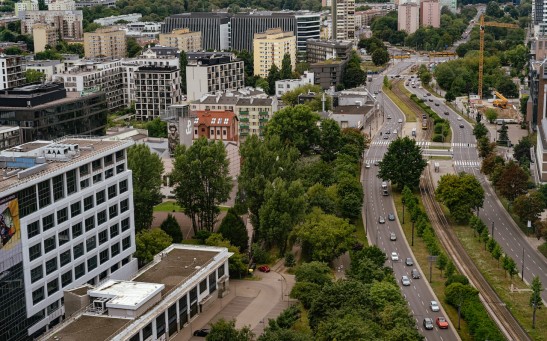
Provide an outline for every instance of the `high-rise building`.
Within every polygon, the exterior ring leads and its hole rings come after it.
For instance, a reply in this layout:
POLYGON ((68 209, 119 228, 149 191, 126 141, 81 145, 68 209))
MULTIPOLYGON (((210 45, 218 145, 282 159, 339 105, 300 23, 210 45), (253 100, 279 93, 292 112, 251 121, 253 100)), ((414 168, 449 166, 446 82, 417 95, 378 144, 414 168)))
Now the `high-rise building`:
POLYGON ((0 54, 0 90, 20 86, 25 82, 25 78, 23 70, 23 63, 24 59, 22 56, 14 55, 6 55, 0 54))
POLYGON ((439 0, 422 0, 420 4, 420 22, 423 27, 426 27, 430 26, 436 28, 440 28, 440 15, 439 0))
POLYGON ((75 2, 72 0, 56 0, 54 1, 50 1, 48 5, 48 10, 53 11, 64 11, 69 10, 71 11, 76 10, 75 2))
POLYGON ((164 33, 171 33, 174 29, 187 28, 194 32, 201 32, 201 42, 203 50, 226 50, 230 48, 229 41, 230 19, 228 13, 209 13, 195 12, 193 13, 184 13, 166 17, 162 25, 161 32, 164 33))
POLYGON ((32 35, 32 30, 35 24, 40 23, 46 24, 53 27, 58 34, 60 39, 81 39, 83 36, 83 29, 82 25, 83 19, 83 14, 81 10, 76 10, 74 11, 25 11, 24 16, 21 21, 21 34, 28 35, 32 35))
POLYGON ((177 48, 182 51, 199 51, 202 49, 201 38, 201 32, 192 32, 187 28, 183 28, 181 29, 176 29, 169 33, 163 33, 159 35, 159 39, 160 45, 177 48))
POLYGON ((256 33, 253 42, 254 74, 262 77, 267 78, 270 69, 274 64, 281 70, 283 57, 287 54, 290 56, 291 64, 293 71, 296 64, 296 38, 292 31, 284 31, 280 28, 270 29, 262 33, 256 33))
POLYGON ((413 2, 406 2, 399 5, 398 10, 398 31, 405 31, 409 34, 414 33, 419 27, 419 13, 420 7, 417 3, 413 2))
POLYGON ((159 117, 165 112, 170 105, 179 103, 182 99, 180 73, 180 69, 176 66, 140 66, 134 73, 135 81, 135 108, 136 112, 135 117, 138 120, 148 121, 159 117))
POLYGON ((125 31, 120 29, 119 27, 114 26, 112 27, 99 28, 94 32, 88 32, 84 33, 84 49, 86 58, 122 58, 126 56, 126 36, 125 31))
POLYGON ((307 43, 307 63, 314 63, 323 61, 331 59, 345 59, 349 58, 351 52, 353 47, 353 41, 349 40, 341 41, 343 40, 332 41, 334 40, 324 40, 310 39, 307 43))
POLYGON ((23 12, 28 11, 38 11, 39 9, 38 3, 37 1, 29 0, 24 0, 22 1, 14 4, 15 6, 15 15, 16 17, 20 17, 20 15, 23 15, 23 12))
POLYGON ((296 32, 295 32, 297 48, 297 53, 302 54, 306 52, 307 46, 307 41, 310 39, 320 39, 321 22, 321 18, 320 13, 309 12, 305 11, 295 12, 296 26, 296 32))
POLYGON ((355 34, 355 0, 332 0, 332 28, 333 40, 342 40, 353 39, 355 34))
POLYGON ((35 53, 42 52, 46 50, 46 46, 51 46, 49 47, 55 46, 58 40, 57 32, 54 27, 46 24, 38 23, 33 26, 32 35, 33 35, 34 51, 35 53))
POLYGON ((137 270, 137 260, 132 258, 135 248, 135 234, 133 217, 132 176, 127 166, 127 148, 134 143, 129 140, 107 140, 84 138, 65 138, 55 142, 43 140, 26 143, 0 153, 0 166, 4 172, 9 171, 12 176, 4 177, 0 183, 0 208, 2 212, 2 236, 0 244, 0 297, 3 303, 0 309, 3 317, 0 332, 0 340, 32 340, 62 321, 66 309, 63 292, 87 284, 94 285, 108 278, 123 280, 130 279, 137 270))

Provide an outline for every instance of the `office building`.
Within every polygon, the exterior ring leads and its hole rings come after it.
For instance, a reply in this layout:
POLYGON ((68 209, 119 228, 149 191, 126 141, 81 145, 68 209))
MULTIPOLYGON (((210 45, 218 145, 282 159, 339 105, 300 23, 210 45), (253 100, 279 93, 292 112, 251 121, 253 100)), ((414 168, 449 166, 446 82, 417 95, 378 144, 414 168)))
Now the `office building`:
POLYGON ((332 40, 342 40, 353 39, 355 34, 355 0, 332 0, 332 40))
POLYGON ((134 72, 135 82, 135 108, 136 112, 135 117, 138 120, 148 121, 159 117, 165 112, 170 105, 179 103, 182 99, 180 73, 180 69, 176 66, 141 66, 134 72))
POLYGON ((58 34, 58 39, 81 39, 83 36, 83 30, 82 26, 83 18, 82 10, 76 10, 74 11, 28 11, 24 12, 24 16, 21 21, 21 33, 25 35, 31 35, 34 25, 39 23, 46 24, 53 27, 58 34))
MULTIPOLYGON (((134 143, 130 140, 106 140, 74 137, 62 139, 54 142, 45 140, 31 142, 0 152, 0 166, 4 172, 9 171, 12 176, 4 176, 0 182, 0 203, 6 227, 0 248, 0 284, 3 289, 0 294, 4 319, 0 334, 1 340, 32 340, 62 321, 66 309, 63 292, 87 284, 94 285, 109 278, 124 280, 131 278, 137 269, 136 259, 131 258, 135 248, 135 234, 133 218, 132 179, 131 171, 127 167, 127 148, 134 143)), ((94 335, 96 331, 91 332, 87 329, 87 335, 94 335)))
POLYGON ((440 28, 440 15, 439 0, 422 0, 420 4, 420 24, 424 27, 429 27, 440 28))
POLYGON ((115 16, 112 16, 93 20, 93 22, 98 24, 102 26, 110 26, 115 25, 117 22, 121 21, 130 22, 137 22, 141 20, 142 16, 142 14, 138 13, 133 13, 129 14, 115 16))
POLYGON ((16 146, 22 143, 21 139, 20 128, 12 126, 0 126, 0 150, 8 149, 16 146))
POLYGON ((40 72, 44 74, 44 81, 53 81, 53 75, 59 73, 63 72, 64 68, 63 63, 59 60, 36 60, 34 61, 28 62, 24 65, 26 70, 34 70, 40 72))
POLYGON ((216 247, 173 244, 156 256, 150 266, 144 268, 129 281, 117 280, 109 280, 94 287, 85 286, 73 289, 65 294, 66 306, 70 303, 73 307, 67 314, 71 321, 60 326, 45 337, 47 341, 72 339, 89 341, 118 340, 140 341, 145 340, 168 340, 183 332, 192 335, 192 327, 189 322, 229 292, 228 258, 233 254, 223 247, 216 247), (88 308, 84 303, 94 303, 88 308))
POLYGON ((25 83, 25 78, 23 70, 23 65, 24 59, 22 56, 12 55, 6 55, 0 54, 0 90, 19 86, 25 83))
POLYGON ((15 16, 21 19, 20 15, 21 15, 26 11, 38 11, 39 9, 38 3, 37 1, 29 0, 23 0, 23 1, 15 3, 14 5, 15 11, 15 16))
POLYGON ((236 59, 234 55, 230 53, 217 54, 213 53, 188 53, 188 64, 186 68, 187 90, 187 99, 190 101, 198 99, 205 94, 220 92, 228 90, 236 90, 244 87, 244 65, 243 61, 236 59))
POLYGON ((20 87, 6 89, 0 93, 0 125, 19 126, 22 130, 21 134, 23 143, 39 140, 52 140, 68 135, 103 135, 107 122, 107 104, 104 92, 96 91, 90 91, 82 93, 68 93, 62 84, 56 83, 37 84, 34 83, 20 87))
POLYGON ((51 46, 49 47, 55 46, 58 40, 57 32, 54 27, 46 24, 39 23, 34 25, 32 31, 34 47, 34 53, 42 52, 46 50, 46 46, 51 46))
POLYGON ((314 73, 314 81, 316 85, 320 85, 322 89, 326 90, 332 87, 336 87, 336 85, 341 83, 343 73, 347 64, 347 60, 331 60, 333 59, 324 61, 312 64, 310 64, 310 71, 314 73))
POLYGON ((75 3, 77 9, 85 8, 89 7, 100 6, 111 7, 115 7, 116 1, 117 0, 82 0, 75 3))
POLYGON ((279 28, 274 29, 270 29, 262 33, 256 33, 253 42, 254 74, 262 77, 263 78, 267 78, 270 69, 274 64, 281 70, 283 57, 287 54, 290 56, 291 64, 293 71, 296 64, 296 39, 292 31, 283 31, 279 28))
POLYGON ((75 1, 71 0, 56 0, 54 1, 50 1, 48 5, 48 10, 51 11, 67 11, 67 10, 71 11, 76 10, 75 1))
POLYGON ((292 91, 299 87, 307 85, 314 85, 314 75, 312 72, 304 71, 304 75, 303 75, 298 79, 292 79, 280 80, 275 82, 275 95, 279 98, 287 92, 292 91))
POLYGON ((115 26, 112 27, 99 28, 94 32, 88 32, 84 33, 84 49, 86 58, 112 58, 114 59, 126 57, 126 51, 127 47, 125 31, 115 26))
POLYGON ((353 46, 353 41, 349 40, 342 41, 340 40, 335 41, 331 40, 323 40, 309 39, 307 47, 307 63, 315 63, 331 59, 346 59, 350 56, 353 46))
POLYGON ((321 17, 320 13, 309 12, 305 11, 299 11, 295 12, 296 28, 295 37, 296 35, 297 51, 298 54, 305 54, 307 47, 307 41, 310 39, 320 39, 321 21, 321 17))
POLYGON ((187 28, 193 32, 201 32, 201 42, 203 50, 226 50, 230 48, 229 40, 230 20, 228 13, 195 13, 184 13, 166 17, 162 26, 161 33, 169 33, 176 29, 183 28, 187 28))
POLYGON ((414 33, 419 27, 419 13, 420 7, 417 3, 413 2, 405 2, 407 3, 400 4, 398 8, 398 31, 405 31, 409 34, 414 33))
POLYGON ((169 33, 160 34, 159 39, 160 45, 177 48, 182 51, 188 52, 189 51, 199 51, 202 49, 201 44, 201 32, 192 32, 187 28, 183 28, 181 29, 176 29, 169 33))

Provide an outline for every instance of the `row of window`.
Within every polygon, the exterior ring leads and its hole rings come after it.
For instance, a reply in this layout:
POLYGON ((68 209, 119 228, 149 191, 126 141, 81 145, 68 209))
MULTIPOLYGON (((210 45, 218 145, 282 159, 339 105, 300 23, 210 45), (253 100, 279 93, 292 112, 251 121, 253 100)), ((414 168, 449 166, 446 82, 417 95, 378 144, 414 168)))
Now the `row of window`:
MULTIPOLYGON (((32 294, 33 304, 37 304, 45 298, 45 293, 49 296, 57 292, 60 288, 64 288, 73 282, 73 280, 77 280, 85 275, 87 266, 87 272, 94 270, 99 265, 105 264, 108 260, 119 255, 121 251, 120 247, 125 250, 131 247, 131 237, 128 236, 122 240, 121 247, 119 242, 112 245, 108 248, 101 250, 98 255, 93 256, 75 266, 74 270, 69 269, 61 274, 61 276, 48 281, 46 285, 35 289, 32 294)), ((48 260, 45 264, 45 272, 42 263, 31 270, 31 282, 33 283, 43 278, 45 273, 46 277, 48 275, 67 264, 71 261, 70 254, 72 250, 68 250, 60 255, 58 261, 57 257, 48 260)), ((78 244, 80 245, 75 246, 74 255, 74 260, 83 255, 83 243, 78 244), (77 246, 79 249, 75 250, 77 246)), ((117 271, 118 266, 115 267, 117 271)))

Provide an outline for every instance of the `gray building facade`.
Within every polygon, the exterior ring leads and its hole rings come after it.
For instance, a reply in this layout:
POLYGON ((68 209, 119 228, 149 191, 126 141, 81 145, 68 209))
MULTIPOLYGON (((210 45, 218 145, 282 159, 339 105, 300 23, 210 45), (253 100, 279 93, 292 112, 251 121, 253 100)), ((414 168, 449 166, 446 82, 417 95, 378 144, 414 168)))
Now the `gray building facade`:
POLYGON ((230 19, 228 13, 183 13, 164 18, 164 22, 161 27, 161 33, 169 33, 178 28, 188 28, 194 32, 201 32, 202 44, 202 48, 205 50, 224 50, 229 48, 229 31, 230 19))

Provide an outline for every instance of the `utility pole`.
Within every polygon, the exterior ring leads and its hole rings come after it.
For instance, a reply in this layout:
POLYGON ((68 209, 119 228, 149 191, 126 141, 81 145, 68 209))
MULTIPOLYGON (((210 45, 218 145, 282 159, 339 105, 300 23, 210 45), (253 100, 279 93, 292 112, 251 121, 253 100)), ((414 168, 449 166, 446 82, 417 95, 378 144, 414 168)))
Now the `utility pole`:
POLYGON ((494 234, 494 229, 495 225, 494 221, 492 221, 492 225, 491 230, 492 239, 494 239, 495 241, 494 234))
POLYGON ((523 246, 522 254, 521 271, 521 276, 523 282, 524 280, 524 248, 523 246))

